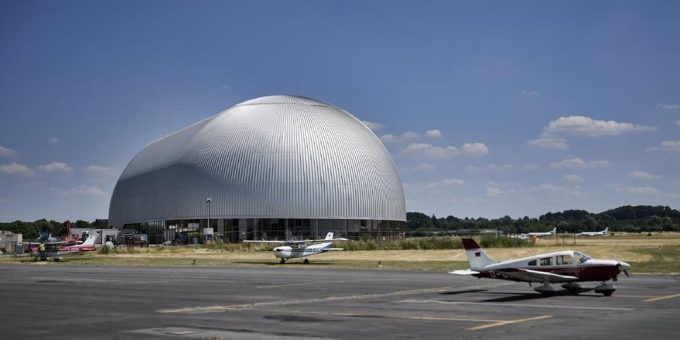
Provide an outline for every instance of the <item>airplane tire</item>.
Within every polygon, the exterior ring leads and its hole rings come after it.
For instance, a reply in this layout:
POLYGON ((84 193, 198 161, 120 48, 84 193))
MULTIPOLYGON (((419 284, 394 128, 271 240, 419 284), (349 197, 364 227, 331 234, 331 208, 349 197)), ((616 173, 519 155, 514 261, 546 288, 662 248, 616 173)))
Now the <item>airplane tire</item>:
POLYGON ((603 296, 613 296, 611 295, 615 292, 612 290, 610 291, 604 291, 602 292, 603 296))
POLYGON ((553 293, 552 292, 542 291, 540 292, 539 292, 542 296, 547 297, 552 296, 553 293))
POLYGON ((309 260, 308 259, 304 259, 304 264, 309 264, 309 260))
POLYGON ((281 258, 280 263, 281 264, 285 264, 285 259, 281 258))

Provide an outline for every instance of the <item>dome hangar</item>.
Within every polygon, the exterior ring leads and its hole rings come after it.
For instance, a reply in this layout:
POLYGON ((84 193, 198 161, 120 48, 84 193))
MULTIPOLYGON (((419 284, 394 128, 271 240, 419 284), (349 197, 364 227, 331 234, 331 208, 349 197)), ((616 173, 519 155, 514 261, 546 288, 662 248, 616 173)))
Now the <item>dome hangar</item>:
POLYGON ((134 229, 148 235, 150 243, 185 242, 216 237, 226 242, 250 240, 318 239, 333 231, 336 237, 355 239, 362 237, 395 238, 403 233, 406 218, 403 188, 395 165, 389 153, 378 137, 352 114, 335 106, 304 97, 286 96, 268 96, 245 101, 151 143, 141 150, 129 163, 120 176, 113 192, 109 209, 109 224, 118 228, 134 229))

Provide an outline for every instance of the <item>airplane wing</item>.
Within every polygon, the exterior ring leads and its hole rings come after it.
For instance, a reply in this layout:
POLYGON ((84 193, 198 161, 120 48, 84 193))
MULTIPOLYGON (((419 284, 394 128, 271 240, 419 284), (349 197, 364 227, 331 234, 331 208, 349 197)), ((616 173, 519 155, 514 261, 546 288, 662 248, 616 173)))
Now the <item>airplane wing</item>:
POLYGON ((475 271, 468 269, 464 270, 457 270, 449 272, 450 274, 461 275, 470 275, 479 274, 480 272, 475 271))
POLYGON ((308 240, 309 241, 313 242, 336 241, 347 241, 350 239, 344 238, 333 238, 331 239, 324 239, 308 240))
POLYGON ((552 283, 561 282, 568 282, 575 281, 579 279, 578 277, 572 276, 563 275, 552 273, 520 268, 514 268, 514 271, 495 271, 498 273, 497 276, 500 274, 520 280, 529 282, 536 281, 542 282, 547 281, 552 283))
POLYGON ((242 243, 269 243, 267 244, 275 243, 277 244, 290 243, 290 241, 277 241, 271 240, 273 241, 261 240, 243 240, 242 243))

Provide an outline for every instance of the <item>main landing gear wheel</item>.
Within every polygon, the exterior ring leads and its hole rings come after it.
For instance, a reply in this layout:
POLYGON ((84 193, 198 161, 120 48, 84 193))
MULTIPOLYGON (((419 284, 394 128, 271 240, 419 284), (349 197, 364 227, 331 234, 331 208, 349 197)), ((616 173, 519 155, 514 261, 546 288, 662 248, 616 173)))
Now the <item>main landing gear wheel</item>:
POLYGON ((601 293, 605 296, 610 296, 615 292, 616 288, 613 284, 604 282, 603 282, 593 290, 597 293, 601 293))
POLYGON ((279 263, 281 264, 285 264, 285 259, 283 258, 282 257, 279 263))
POLYGON ((579 295, 582 289, 582 287, 577 283, 572 283, 566 283, 561 286, 566 289, 570 294, 575 295, 579 295))
POLYGON ((310 263, 308 259, 304 259, 303 263, 305 264, 309 264, 310 263))

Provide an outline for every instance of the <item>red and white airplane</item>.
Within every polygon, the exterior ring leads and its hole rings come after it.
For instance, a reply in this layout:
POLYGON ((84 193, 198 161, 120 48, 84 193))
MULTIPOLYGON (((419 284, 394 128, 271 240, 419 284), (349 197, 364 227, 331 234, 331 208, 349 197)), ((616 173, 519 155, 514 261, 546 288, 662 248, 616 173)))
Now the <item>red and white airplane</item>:
MULTIPOLYGON (((56 257, 62 255, 76 253, 80 253, 86 251, 90 251, 95 250, 95 245, 96 236, 92 235, 87 238, 83 243, 79 244, 69 244, 66 242, 51 242, 45 243, 45 257, 56 257)), ((32 254, 37 257, 39 254, 38 245, 31 245, 29 249, 30 249, 32 254)))
POLYGON ((532 281, 544 284, 533 289, 544 295, 549 295, 555 291, 552 284, 561 283, 563 288, 574 294, 587 290, 581 287, 578 282, 598 281, 602 283, 592 290, 610 297, 617 288, 609 280, 616 281, 621 271, 629 277, 628 270, 632 267, 627 263, 614 260, 602 260, 594 259, 581 252, 570 250, 543 254, 519 259, 500 262, 495 261, 488 256, 473 239, 463 239, 463 243, 469 263, 471 268, 466 270, 457 270, 449 273, 460 275, 469 275, 480 278, 487 278, 526 282, 531 286, 532 281))
POLYGON ((72 245, 63 246, 56 249, 56 255, 61 255, 71 253, 77 253, 85 251, 90 251, 95 250, 95 245, 96 236, 92 235, 87 238, 82 244, 72 245))

